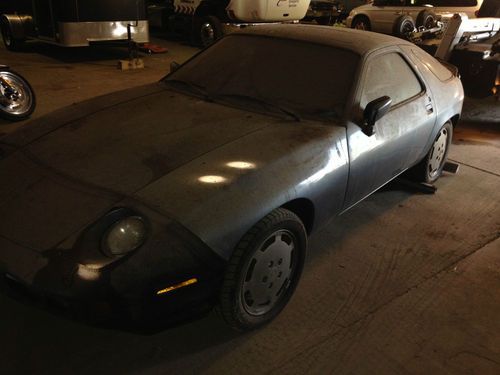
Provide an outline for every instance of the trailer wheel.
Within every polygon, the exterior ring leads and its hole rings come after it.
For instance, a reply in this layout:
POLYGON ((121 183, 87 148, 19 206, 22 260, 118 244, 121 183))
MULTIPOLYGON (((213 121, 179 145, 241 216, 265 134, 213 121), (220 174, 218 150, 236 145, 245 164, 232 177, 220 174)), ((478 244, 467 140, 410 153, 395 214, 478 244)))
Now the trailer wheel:
POLYGON ((393 35, 399 37, 403 39, 407 39, 409 33, 414 31, 416 27, 415 28, 415 23, 412 17, 408 15, 401 15, 396 21, 393 28, 393 35))
POLYGON ((436 14, 430 10, 426 9, 420 12, 417 16, 416 21, 416 26, 419 27, 424 27, 424 29, 430 29, 436 26, 437 18, 436 14))
POLYGON ((17 39, 14 37, 10 26, 4 19, 1 23, 0 27, 2 34, 2 38, 5 46, 8 50, 13 51, 18 51, 20 48, 23 42, 23 40, 17 39))
POLYGON ((218 18, 214 16, 206 16, 201 18, 199 25, 198 32, 199 43, 202 48, 205 48, 214 43, 215 41, 223 36, 223 28, 222 24, 218 18))

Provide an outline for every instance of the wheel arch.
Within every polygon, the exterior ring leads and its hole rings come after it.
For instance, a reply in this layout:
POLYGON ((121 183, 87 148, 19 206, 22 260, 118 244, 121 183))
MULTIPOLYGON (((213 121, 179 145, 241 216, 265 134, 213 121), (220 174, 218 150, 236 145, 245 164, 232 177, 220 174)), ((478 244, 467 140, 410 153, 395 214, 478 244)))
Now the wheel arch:
POLYGON ((453 116, 449 119, 450 120, 454 128, 456 127, 460 118, 460 114, 457 114, 453 116))
POLYGON ((282 205, 281 207, 286 209, 292 212, 297 215, 302 222, 306 230, 307 234, 310 234, 313 228, 314 224, 315 212, 315 208, 313 202, 308 199, 304 198, 297 198, 282 205))
POLYGON ((354 28, 354 26, 357 20, 363 19, 367 21, 369 26, 371 27, 371 23, 370 19, 367 14, 361 13, 359 13, 354 16, 352 21, 351 24, 351 28, 354 28))

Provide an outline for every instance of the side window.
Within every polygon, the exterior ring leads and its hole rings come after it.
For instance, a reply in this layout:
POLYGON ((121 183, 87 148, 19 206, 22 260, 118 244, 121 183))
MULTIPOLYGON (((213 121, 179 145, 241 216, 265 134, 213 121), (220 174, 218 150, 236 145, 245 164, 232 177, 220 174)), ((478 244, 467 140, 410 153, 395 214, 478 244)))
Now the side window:
POLYGON ((363 108, 371 101, 386 95, 392 98, 392 104, 393 106, 417 95, 422 91, 421 83, 402 56, 397 53, 389 53, 377 56, 370 61, 365 73, 366 75, 361 100, 361 107, 363 108))
POLYGON ((477 0, 437 0, 435 1, 434 2, 434 6, 451 7, 468 7, 477 6, 477 0))

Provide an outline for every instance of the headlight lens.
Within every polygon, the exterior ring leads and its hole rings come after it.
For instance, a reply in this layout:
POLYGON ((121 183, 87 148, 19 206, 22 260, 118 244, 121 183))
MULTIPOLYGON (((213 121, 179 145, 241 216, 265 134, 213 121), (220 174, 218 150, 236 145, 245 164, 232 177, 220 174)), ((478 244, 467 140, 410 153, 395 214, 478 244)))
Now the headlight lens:
POLYGON ((146 238, 146 225, 143 219, 138 216, 130 216, 115 222, 106 233, 103 239, 103 246, 105 251, 108 255, 121 256, 138 248, 143 244, 146 238))

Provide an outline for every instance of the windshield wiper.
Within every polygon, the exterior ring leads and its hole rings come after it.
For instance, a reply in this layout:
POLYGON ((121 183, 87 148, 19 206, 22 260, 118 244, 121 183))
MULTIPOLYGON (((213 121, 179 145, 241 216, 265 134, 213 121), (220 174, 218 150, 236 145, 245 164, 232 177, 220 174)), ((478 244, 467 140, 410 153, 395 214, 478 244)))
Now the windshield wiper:
POLYGON ((197 94, 201 96, 206 100, 208 101, 212 101, 211 97, 208 93, 206 89, 202 86, 192 82, 178 79, 167 79, 163 81, 167 84, 170 84, 182 89, 186 89, 191 92, 197 94))
POLYGON ((271 108, 280 112, 288 116, 293 118, 297 122, 301 121, 301 117, 295 112, 278 104, 266 99, 261 98, 243 94, 229 93, 231 94, 217 94, 216 98, 225 99, 235 99, 248 102, 253 102, 267 108, 271 108))

